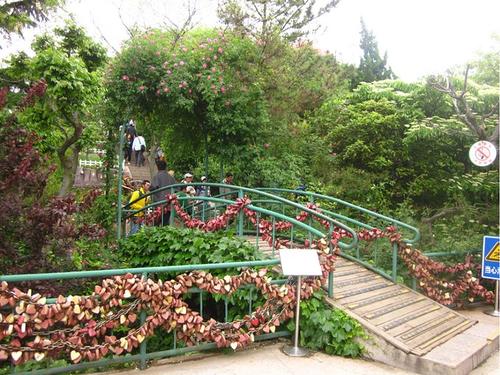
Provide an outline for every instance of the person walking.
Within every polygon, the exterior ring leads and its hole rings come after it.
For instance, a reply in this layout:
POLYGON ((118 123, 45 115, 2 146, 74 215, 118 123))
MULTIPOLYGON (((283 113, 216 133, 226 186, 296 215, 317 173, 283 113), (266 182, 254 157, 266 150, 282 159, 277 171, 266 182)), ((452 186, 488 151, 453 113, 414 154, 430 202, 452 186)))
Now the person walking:
MULTIPOLYGON (((166 172, 167 166, 166 162, 164 160, 160 160, 157 162, 158 172, 153 178, 151 186, 151 190, 154 191, 163 187, 172 185, 176 184, 175 178, 166 172)), ((162 215, 159 220, 155 222, 155 226, 169 225, 170 215, 170 205, 166 206, 162 205, 162 215)), ((153 193, 153 202, 159 202, 165 200, 165 196, 170 193, 167 189, 153 193)))
POLYGON ((138 136, 134 138, 132 146, 135 156, 135 166, 144 166, 144 152, 146 149, 146 143, 144 138, 142 135, 138 135, 138 136))
MULTIPOLYGON (((143 197, 148 193, 150 189, 151 184, 149 180, 144 180, 141 185, 141 187, 133 192, 130 198, 129 203, 131 202, 130 209, 135 210, 140 210, 144 208, 150 201, 150 197, 143 197)), ((131 227, 129 232, 129 236, 137 233, 142 226, 142 220, 144 216, 144 212, 142 211, 133 215, 131 219, 131 227)))
MULTIPOLYGON (((234 193, 234 189, 233 189, 229 187, 220 187, 219 191, 219 195, 224 199, 235 200, 238 196, 234 193)), ((229 172, 228 172, 222 182, 222 184, 231 185, 233 184, 233 174, 229 172)))
POLYGON ((130 120, 126 129, 126 130, 125 134, 130 137, 132 141, 137 136, 137 132, 135 126, 135 124, 133 120, 130 120))
POLYGON ((132 154, 132 149, 133 137, 129 134, 128 133, 125 137, 125 146, 124 144, 125 152, 125 160, 129 163, 131 162, 132 154))

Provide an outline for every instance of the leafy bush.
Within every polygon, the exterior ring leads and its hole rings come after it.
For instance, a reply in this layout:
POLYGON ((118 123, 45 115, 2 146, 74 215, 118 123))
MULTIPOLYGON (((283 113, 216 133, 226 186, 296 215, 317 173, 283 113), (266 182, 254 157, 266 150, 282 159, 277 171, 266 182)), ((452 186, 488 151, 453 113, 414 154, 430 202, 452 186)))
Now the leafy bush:
MULTIPOLYGON (((311 299, 302 301, 300 306, 301 310, 300 345, 311 349, 324 351, 328 354, 350 357, 358 357, 362 354, 364 349, 359 340, 367 337, 360 324, 340 310, 329 307, 323 301, 323 292, 316 292, 311 299)), ((294 331, 296 321, 292 320, 286 325, 289 330, 294 331)))
MULTIPOLYGON (((136 267, 163 266, 172 265, 216 263, 242 261, 249 261, 261 259, 260 253, 246 241, 229 232, 206 233, 199 230, 183 229, 167 226, 163 227, 147 227, 134 235, 121 240, 121 253, 124 260, 129 266, 136 267)), ((227 270, 218 271, 226 274, 227 270)))
MULTIPOLYGON (((121 240, 120 249, 123 261, 132 267, 142 267, 176 265, 217 263, 258 260, 263 258, 257 249, 241 238, 230 232, 223 232, 207 233, 197 230, 167 226, 163 227, 146 227, 134 235, 121 240)), ((228 299, 228 303, 231 307, 228 311, 228 320, 243 316, 248 313, 249 289, 241 289, 232 294, 228 299)), ((204 293, 203 298, 204 307, 203 314, 205 318, 210 317, 220 321, 224 320, 224 296, 215 294, 211 295, 204 293)), ((199 298, 196 294, 186 298, 190 306, 195 309, 199 309, 199 298)), ((264 299, 261 294, 255 292, 251 295, 253 307, 263 303, 264 299)), ((222 269, 218 270, 209 270, 212 274, 220 276, 238 272, 230 269, 222 269)), ((166 347, 171 344, 171 338, 164 340, 158 340, 154 343, 159 347, 166 347)), ((175 277, 177 273, 170 273, 166 275, 156 275, 161 278, 175 277)))

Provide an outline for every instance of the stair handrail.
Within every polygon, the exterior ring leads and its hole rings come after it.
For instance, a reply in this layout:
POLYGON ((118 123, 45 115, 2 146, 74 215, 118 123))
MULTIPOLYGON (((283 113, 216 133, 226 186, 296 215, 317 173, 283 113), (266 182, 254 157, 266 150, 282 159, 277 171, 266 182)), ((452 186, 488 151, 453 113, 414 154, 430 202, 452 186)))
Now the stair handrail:
MULTIPOLYGON (((256 190, 265 191, 271 191, 294 194, 323 199, 344 205, 369 215, 407 229, 413 233, 415 237, 408 239, 403 239, 404 243, 413 244, 419 241, 420 237, 420 233, 419 229, 401 221, 376 212, 353 204, 338 198, 333 197, 309 191, 298 190, 278 188, 256 188, 256 190)), ((337 217, 343 216, 329 211, 327 212, 332 214, 337 217)), ((359 221, 360 224, 355 223, 362 226, 368 225, 359 221)), ((328 211, 323 209, 322 209, 323 213, 328 211)), ((356 219, 349 218, 352 221, 356 219)), ((347 218, 345 217, 341 219, 347 218)))
MULTIPOLYGON (((118 209, 130 214, 126 218, 152 207, 152 204, 147 205, 143 208, 139 210, 131 210, 129 209, 132 204, 140 200, 148 197, 159 192, 168 191, 173 193, 174 189, 187 186, 199 186, 222 187, 230 189, 232 192, 221 195, 236 194, 242 198, 244 192, 260 195, 293 207, 324 220, 328 221, 330 225, 339 227, 351 234, 351 242, 347 243, 339 241, 339 246, 346 250, 357 247, 358 239, 356 231, 345 224, 319 212, 306 207, 298 203, 270 193, 246 187, 235 185, 231 185, 219 183, 207 183, 197 182, 188 184, 182 183, 174 184, 166 186, 150 191, 133 201, 129 202, 124 205, 119 205, 118 209)), ((224 199, 221 203, 230 204, 235 202, 233 200, 224 199)), ((211 200, 215 201, 223 198, 209 197, 205 197, 207 201, 211 200)), ((167 203, 165 199, 158 202, 155 206, 167 203)), ((201 196, 188 197, 193 200, 200 200, 201 196)), ((290 218, 284 215, 285 218, 290 218)))

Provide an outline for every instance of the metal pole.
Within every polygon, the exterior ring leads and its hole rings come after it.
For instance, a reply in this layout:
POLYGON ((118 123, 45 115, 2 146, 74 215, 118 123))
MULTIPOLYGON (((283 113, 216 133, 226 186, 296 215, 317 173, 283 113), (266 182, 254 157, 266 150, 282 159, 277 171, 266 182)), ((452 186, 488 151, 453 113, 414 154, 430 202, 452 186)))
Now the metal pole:
POLYGON ((119 240, 121 239, 122 223, 122 201, 123 167, 123 160, 124 162, 123 154, 124 142, 125 124, 120 126, 120 147, 119 151, 118 174, 118 182, 117 215, 117 239, 119 240))
MULTIPOLYGON (((242 210, 238 213, 238 221, 237 228, 238 236, 243 236, 244 218, 244 214, 242 210)), ((244 196, 244 194, 242 190, 239 190, 238 193, 238 198, 243 198, 244 196)))
MULTIPOLYGON (((147 361, 146 357, 147 351, 147 341, 145 340, 141 342, 140 347, 140 358, 139 369, 144 371, 147 367, 147 361)), ((141 327, 145 322, 147 317, 146 315, 146 311, 143 309, 140 314, 140 321, 141 327)), ((143 273, 142 277, 144 281, 147 281, 147 273, 143 273)))
POLYGON ((500 280, 496 280, 495 297, 495 307, 493 311, 489 311, 485 312, 486 314, 497 317, 500 317, 499 304, 500 304, 499 285, 500 280))
POLYGON ((297 281, 297 286, 296 301, 297 299, 296 306, 296 320, 295 324, 294 343, 294 348, 298 349, 299 331, 300 310, 301 292, 301 276, 298 276, 297 281))
POLYGON ((301 357, 306 356, 310 353, 307 349, 299 347, 299 339, 300 303, 301 285, 302 277, 297 275, 297 283, 296 288, 297 286, 296 303, 296 318, 295 325, 294 342, 293 346, 286 345, 282 349, 284 353, 290 356, 295 357, 301 357))
POLYGON ((397 283, 397 270, 398 244, 394 243, 393 244, 392 265, 392 281, 395 283, 397 283))

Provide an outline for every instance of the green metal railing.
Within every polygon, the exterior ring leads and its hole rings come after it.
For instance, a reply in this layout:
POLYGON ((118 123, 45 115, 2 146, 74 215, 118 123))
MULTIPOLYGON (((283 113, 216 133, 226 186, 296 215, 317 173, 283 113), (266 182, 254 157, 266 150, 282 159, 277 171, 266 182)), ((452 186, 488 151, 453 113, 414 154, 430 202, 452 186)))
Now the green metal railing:
MULTIPOLYGON (((276 220, 281 220, 286 221, 292 224, 292 230, 290 232, 290 242, 293 243, 297 230, 293 228, 302 229, 312 241, 313 236, 320 239, 326 236, 323 231, 311 226, 311 223, 307 224, 278 212, 270 210, 250 204, 245 207, 257 213, 257 228, 255 232, 257 239, 257 247, 259 239, 259 225, 260 215, 266 215, 272 218, 272 252, 274 257, 274 250, 275 240, 277 235, 275 230, 276 220)), ((331 228, 337 226, 347 231, 351 236, 349 243, 339 242, 339 246, 344 249, 349 249, 354 248, 357 244, 357 236, 355 231, 349 227, 327 216, 305 207, 299 204, 280 197, 276 197, 271 194, 248 188, 230 185, 234 191, 226 194, 238 194, 239 197, 243 197, 244 193, 251 193, 264 196, 269 200, 276 201, 283 205, 293 207, 298 210, 307 212, 329 222, 331 228)), ((167 204, 166 200, 158 201, 147 205, 139 210, 132 210, 128 208, 136 201, 153 195, 159 192, 171 192, 180 187, 187 186, 184 184, 176 184, 153 191, 146 194, 136 200, 125 205, 123 211, 125 220, 135 215, 146 212, 151 209, 167 204)), ((211 202, 227 206, 235 201, 226 199, 211 197, 196 196, 196 197, 185 196, 178 198, 180 202, 191 201, 211 202)), ((238 235, 242 236, 244 233, 244 217, 241 211, 236 221, 238 235)), ((333 296, 333 272, 331 272, 328 279, 327 291, 329 296, 333 296)), ((228 187, 228 185, 213 183, 206 184, 196 183, 191 184, 195 186, 203 185, 228 187)), ((172 223, 175 217, 175 210, 171 209, 171 215, 170 219, 172 223)))
MULTIPOLYGON (((228 205, 235 202, 227 199, 219 198, 225 195, 236 195, 239 197, 246 195, 251 197, 253 203, 253 196, 265 197, 268 201, 277 202, 284 206, 296 209, 298 211, 304 211, 310 215, 329 222, 331 226, 335 226, 343 229, 350 233, 351 237, 349 243, 342 242, 338 243, 341 248, 348 249, 355 248, 357 241, 357 236, 355 231, 345 224, 331 217, 305 207, 299 203, 283 198, 279 196, 255 189, 233 185, 228 185, 217 183, 190 183, 189 186, 204 186, 230 188, 232 192, 218 195, 214 197, 202 197, 198 196, 192 197, 183 197, 183 200, 200 200, 211 201, 228 205)), ((130 206, 141 199, 149 197, 156 193, 167 192, 171 193, 187 184, 180 184, 170 185, 147 193, 134 201, 126 203, 123 207, 119 205, 120 217, 122 217, 122 212, 127 214, 124 218, 129 218, 135 214, 157 206, 166 204, 165 200, 150 204, 140 210, 131 210, 130 206)), ((291 217, 268 209, 266 213, 282 220, 287 220, 291 217)), ((252 209, 263 210, 252 203, 248 208, 252 209)))
MULTIPOLYGON (((154 267, 132 268, 86 271, 31 274, 7 275, 0 275, 0 281, 5 281, 11 283, 44 280, 62 280, 116 276, 129 273, 141 275, 146 279, 148 274, 153 274, 165 272, 187 272, 197 270, 232 269, 254 267, 275 266, 281 262, 277 259, 268 260, 222 263, 154 267)), ((145 369, 148 360, 168 357, 190 352, 217 348, 214 342, 191 347, 177 348, 176 343, 175 329, 173 333, 173 348, 166 350, 151 352, 147 352, 147 339, 140 343, 139 354, 117 356, 97 361, 80 363, 63 367, 50 368, 31 371, 28 373, 46 375, 77 371, 92 368, 102 367, 120 363, 133 362, 138 362, 141 369, 145 369)), ((277 332, 256 336, 257 341, 277 338, 291 335, 287 331, 277 331, 277 332)), ((201 302, 203 299, 203 291, 197 288, 190 288, 187 292, 193 294, 198 293, 201 302)), ((141 324, 146 320, 146 311, 141 311, 141 324)), ((226 296, 224 317, 228 316, 228 305, 226 296)), ((249 294, 249 313, 252 309, 252 294, 249 294)), ((272 283, 282 283, 287 280, 273 280, 272 283)), ((203 316, 203 307, 202 303, 199 313, 203 316)), ((54 303, 53 299, 47 302, 54 303)))
MULTIPOLYGON (((412 244, 418 242, 420 238, 420 231, 416 228, 398 220, 365 208, 353 204, 334 197, 308 191, 274 188, 256 188, 256 190, 268 192, 273 192, 277 194, 287 194, 307 197, 309 198, 309 202, 314 203, 322 200, 335 203, 371 217, 391 225, 406 229, 413 234, 412 238, 402 240, 408 244, 412 244)), ((374 227, 366 223, 360 221, 322 208, 322 211, 338 219, 347 221, 365 228, 370 229, 374 228, 374 227)))
MULTIPOLYGON (((308 202, 313 203, 317 203, 324 201, 346 208, 359 214, 357 215, 369 218, 365 221, 358 220, 324 208, 321 208, 322 213, 329 216, 360 228, 369 230, 375 228, 370 222, 376 221, 384 223, 384 226, 394 225, 399 229, 404 229, 412 235, 410 238, 404 238, 403 241, 409 244, 415 244, 420 238, 420 233, 418 229, 412 226, 393 218, 378 213, 342 200, 340 199, 308 191, 273 188, 258 188, 257 190, 285 195, 300 196, 306 197, 308 202)), ((343 252, 342 256, 353 261, 357 262, 388 279, 397 282, 398 271, 398 245, 394 243, 391 250, 391 270, 390 274, 384 270, 375 266, 372 260, 368 261, 361 259, 360 253, 359 242, 357 242, 355 248, 355 254, 353 255, 343 252)))

